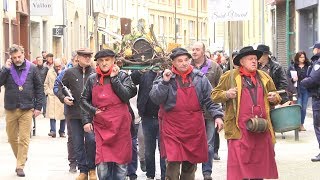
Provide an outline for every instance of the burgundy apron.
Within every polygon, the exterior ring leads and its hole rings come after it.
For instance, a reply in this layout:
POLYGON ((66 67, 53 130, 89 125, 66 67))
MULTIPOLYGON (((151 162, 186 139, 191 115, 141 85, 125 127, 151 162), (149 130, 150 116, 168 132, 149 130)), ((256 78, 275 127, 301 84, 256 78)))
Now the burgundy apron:
POLYGON ((174 108, 168 112, 164 110, 162 106, 160 108, 160 124, 161 146, 161 152, 162 156, 166 157, 168 161, 174 162, 175 161, 181 162, 182 161, 188 161, 193 164, 197 163, 206 162, 208 159, 208 148, 205 131, 205 126, 203 114, 199 102, 196 92, 195 88, 192 84, 188 87, 181 87, 177 81, 177 87, 176 104, 174 108))
POLYGON ((94 116, 93 121, 95 135, 96 145, 96 164, 103 162, 115 162, 119 164, 125 164, 131 162, 132 158, 132 144, 130 130, 131 120, 131 116, 129 112, 128 105, 122 102, 112 89, 111 84, 107 84, 103 85, 97 85, 93 87, 92 92, 92 105, 104 111, 94 116))
MULTIPOLYGON (((241 133, 242 136, 240 140, 228 140, 228 152, 227 175, 228 180, 250 179, 255 178, 276 179, 278 178, 277 165, 276 167, 274 147, 269 129, 265 132, 261 133, 257 133, 249 132, 246 128, 245 124, 248 119, 252 117, 252 108, 254 104, 252 99, 248 88, 244 87, 246 85, 243 85, 241 96, 240 106, 239 113, 239 118, 238 122, 241 133)), ((266 114, 263 88, 258 80, 257 82, 258 86, 256 91, 257 95, 256 97, 257 105, 253 109, 253 114, 261 117, 266 118, 266 114)))

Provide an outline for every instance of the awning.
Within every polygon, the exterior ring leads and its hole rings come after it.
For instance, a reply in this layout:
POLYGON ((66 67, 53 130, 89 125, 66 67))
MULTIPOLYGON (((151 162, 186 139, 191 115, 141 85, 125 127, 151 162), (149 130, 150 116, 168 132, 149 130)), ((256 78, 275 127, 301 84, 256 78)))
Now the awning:
POLYGON ((111 31, 106 29, 98 28, 98 31, 102 32, 103 34, 107 34, 111 36, 120 41, 122 40, 122 36, 111 31))

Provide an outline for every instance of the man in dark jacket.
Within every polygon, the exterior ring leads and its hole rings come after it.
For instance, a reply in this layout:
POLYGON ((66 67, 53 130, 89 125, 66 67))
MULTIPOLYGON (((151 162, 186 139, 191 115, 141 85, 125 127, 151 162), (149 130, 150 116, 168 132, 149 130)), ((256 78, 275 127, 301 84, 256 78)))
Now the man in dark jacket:
MULTIPOLYGON (((44 84, 44 82, 46 78, 49 68, 43 65, 44 64, 43 60, 41 56, 40 56, 36 57, 37 66, 36 64, 36 66, 41 79, 42 84, 44 84)), ((46 113, 46 106, 47 100, 46 102, 47 97, 45 96, 44 95, 43 102, 43 110, 42 108, 43 112, 44 117, 46 113)))
POLYGON ((82 118, 80 104, 80 99, 83 88, 87 79, 90 75, 94 73, 94 69, 90 66, 91 64, 91 58, 93 53, 91 50, 84 48, 77 50, 77 57, 79 62, 78 66, 67 69, 62 79, 62 83, 59 84, 59 89, 57 95, 61 102, 66 104, 65 112, 66 118, 70 120, 72 131, 72 136, 73 144, 76 155, 78 167, 80 171, 80 174, 77 178, 77 180, 81 180, 88 179, 88 171, 91 180, 97 179, 95 171, 95 139, 93 131, 88 132, 84 132, 84 128, 82 122, 82 118), (68 96, 63 87, 62 84, 69 89, 73 97, 68 96))
POLYGON ((16 164, 16 171, 18 177, 25 177, 24 169, 28 151, 30 139, 30 134, 32 122, 32 116, 37 116, 40 114, 43 102, 43 94, 44 96, 43 84, 37 71, 35 65, 26 60, 24 56, 24 51, 23 47, 16 45, 12 45, 9 49, 10 59, 7 60, 5 66, 0 71, 0 88, 3 84, 5 86, 4 105, 6 116, 6 129, 8 137, 8 141, 10 144, 17 161, 16 164), (34 98, 37 101, 34 103, 34 98))
MULTIPOLYGON (((301 85, 308 89, 309 94, 312 98, 313 119, 313 123, 315 132, 319 146, 320 149, 320 69, 320 43, 316 43, 313 47, 313 52, 314 56, 311 58, 312 62, 312 64, 309 68, 307 73, 307 77, 301 81, 301 85)), ((319 162, 320 160, 320 152, 317 156, 311 159, 312 162, 319 162)))
MULTIPOLYGON (((192 64, 195 68, 199 70, 204 74, 205 74, 213 88, 216 87, 223 72, 220 65, 213 61, 212 61, 205 56, 205 47, 204 43, 200 42, 197 42, 193 45, 192 50, 192 64)), ((206 132, 208 144, 208 160, 206 163, 202 163, 202 171, 204 179, 205 180, 212 180, 211 173, 212 175, 212 168, 213 162, 212 164, 213 159, 216 160, 220 160, 218 153, 220 142, 219 134, 216 129, 214 123, 212 123, 212 118, 213 118, 207 110, 206 112, 206 108, 203 108, 205 113, 204 114, 206 128, 206 132)))
MULTIPOLYGON (((158 138, 158 148, 160 153, 159 127, 158 114, 159 109, 159 105, 154 104, 151 100, 149 96, 150 91, 152 87, 154 81, 158 73, 152 70, 151 70, 144 72, 138 71, 134 71, 131 75, 132 81, 137 85, 139 85, 139 90, 137 100, 137 105, 138 111, 142 121, 143 134, 144 136, 146 167, 146 174, 147 178, 154 179, 156 170, 155 157, 156 143, 158 138)), ((161 179, 165 180, 165 159, 160 157, 161 179)))
POLYGON ((90 76, 87 81, 81 97, 81 106, 89 115, 88 117, 93 117, 93 123, 91 118, 83 118, 85 132, 94 131, 96 135, 96 162, 99 179, 107 180, 108 179, 125 179, 127 170, 127 165, 132 159, 132 145, 130 132, 132 117, 129 111, 128 103, 130 98, 135 97, 137 90, 129 75, 122 71, 119 71, 119 67, 114 64, 115 60, 115 53, 111 50, 105 49, 96 53, 95 60, 97 63, 96 73, 90 76), (92 127, 92 122, 94 126, 94 130, 92 127))
MULTIPOLYGON (((258 60, 259 64, 259 69, 264 71, 269 74, 269 75, 272 79, 273 80, 277 90, 286 90, 288 85, 288 83, 285 69, 282 66, 282 65, 275 61, 271 59, 271 52, 269 46, 262 44, 257 47, 257 50, 262 51, 263 53, 262 57, 258 60)), ((280 95, 282 99, 281 104, 285 103, 285 102, 289 101, 289 98, 287 94, 285 93, 280 94, 280 95)))
POLYGON ((161 155, 167 158, 166 178, 171 179, 194 179, 197 163, 208 162, 208 147, 205 129, 205 123, 203 115, 202 107, 205 107, 211 115, 211 123, 217 123, 219 132, 223 126, 221 106, 210 99, 210 95, 212 87, 206 76, 201 72, 191 66, 191 56, 186 49, 180 48, 176 48, 172 50, 170 57, 173 65, 171 69, 165 69, 162 75, 155 80, 152 88, 149 94, 152 101, 156 104, 160 105, 160 129, 162 150, 161 155), (180 170, 180 165, 183 168, 180 170))

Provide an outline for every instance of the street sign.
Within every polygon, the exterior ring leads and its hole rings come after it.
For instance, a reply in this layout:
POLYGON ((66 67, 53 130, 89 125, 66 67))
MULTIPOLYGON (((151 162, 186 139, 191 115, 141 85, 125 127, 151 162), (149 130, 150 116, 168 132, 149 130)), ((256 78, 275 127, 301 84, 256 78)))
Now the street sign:
POLYGON ((63 28, 53 28, 53 36, 63 36, 63 28))

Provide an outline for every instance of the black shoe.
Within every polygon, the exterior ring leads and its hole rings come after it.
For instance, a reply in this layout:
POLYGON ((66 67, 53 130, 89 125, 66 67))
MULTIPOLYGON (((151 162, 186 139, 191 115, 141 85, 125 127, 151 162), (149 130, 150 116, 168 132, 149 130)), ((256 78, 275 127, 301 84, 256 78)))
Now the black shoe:
POLYGON ((140 161, 140 167, 143 172, 146 172, 146 166, 145 161, 140 161))
POLYGON ((61 138, 65 138, 66 136, 64 132, 60 132, 62 133, 59 133, 59 135, 61 138))
POLYGON ((218 153, 214 153, 213 158, 215 160, 220 160, 220 155, 219 157, 218 153))
POLYGON ((134 174, 129 176, 129 180, 137 180, 137 175, 134 174))
POLYGON ((211 175, 208 174, 204 174, 203 177, 204 180, 212 180, 212 179, 211 175))
POLYGON ((311 161, 314 162, 319 162, 320 160, 320 154, 319 154, 313 158, 311 158, 311 161))
POLYGON ((21 168, 17 169, 16 168, 16 173, 18 177, 25 177, 25 173, 24 173, 23 169, 19 169, 21 168))
POLYGON ((50 136, 54 138, 56 137, 56 133, 52 131, 49 133, 48 132, 48 136, 50 136))

